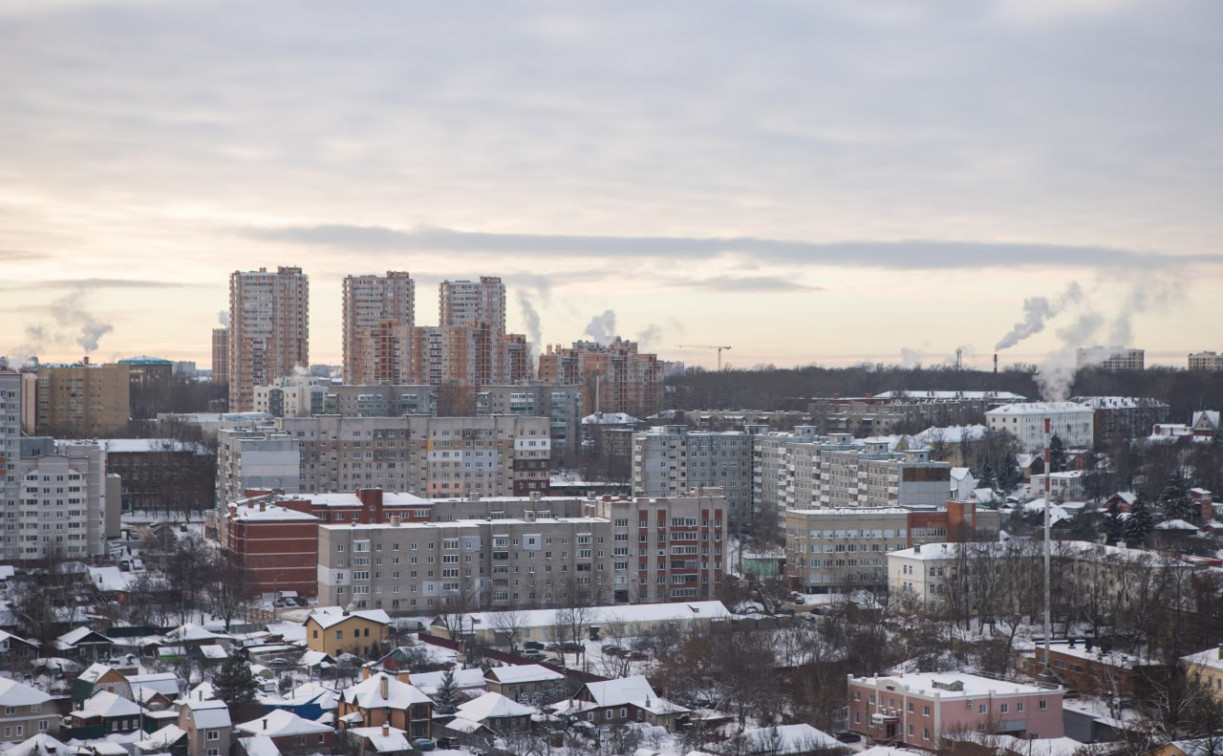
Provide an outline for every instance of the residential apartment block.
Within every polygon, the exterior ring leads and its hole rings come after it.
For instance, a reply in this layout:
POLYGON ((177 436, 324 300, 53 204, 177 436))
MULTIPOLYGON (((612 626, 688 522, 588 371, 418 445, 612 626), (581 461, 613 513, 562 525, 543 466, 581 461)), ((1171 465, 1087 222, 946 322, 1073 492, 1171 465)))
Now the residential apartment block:
MULTIPOLYGON (((22 375, 15 371, 0 368, 0 509, 8 520, 8 513, 16 511, 21 499, 21 477, 18 468, 21 451, 22 421, 22 375)), ((6 547, 5 558, 18 553, 19 544, 13 543, 10 550, 6 547)))
POLYGON ((574 342, 571 347, 549 345, 539 360, 539 380, 546 382, 582 385, 584 393, 586 412, 627 413, 642 419, 663 410, 664 368, 655 355, 638 353, 638 344, 618 338, 606 345, 585 341, 574 342))
POLYGON ((283 417, 303 417, 322 413, 325 409, 327 392, 331 384, 329 379, 294 376, 276 378, 271 385, 254 387, 254 411, 274 418, 283 417))
MULTIPOLYGON (((104 556, 109 505, 118 511, 119 482, 117 476, 106 476, 105 453, 99 445, 79 442, 57 442, 50 438, 27 438, 22 440, 15 470, 19 485, 17 502, 10 501, 4 514, 3 557, 4 561, 37 561, 57 555, 80 560, 104 556)), ((115 535, 118 531, 117 519, 112 517, 115 535)))
POLYGON ((942 507, 883 507, 792 509, 786 511, 786 575, 794 589, 807 594, 834 594, 860 590, 887 591, 889 555, 919 544, 941 542, 956 538, 967 539, 996 537, 1000 524, 999 512, 992 510, 978 510, 972 503, 948 502, 942 507))
POLYGON ((37 381, 37 432, 60 437, 85 437, 110 435, 126 429, 130 418, 130 367, 124 364, 92 365, 87 361, 81 364, 66 366, 44 366, 39 369, 37 381))
POLYGON ((549 418, 508 416, 435 418, 424 416, 394 417, 346 417, 330 416, 280 419, 275 427, 220 432, 217 467, 217 496, 221 504, 244 497, 246 490, 263 489, 291 492, 326 492, 378 487, 391 491, 408 491, 427 497, 522 495, 547 489, 551 455, 549 418))
POLYGON ((1167 423, 1170 418, 1170 408, 1168 404, 1155 399, 1142 397, 1090 396, 1071 397, 1071 402, 1091 407, 1093 411, 1093 442, 1098 444, 1117 437, 1126 439, 1147 437, 1156 424, 1167 423))
POLYGON ((1192 371, 1205 371, 1216 372, 1223 371, 1223 356, 1213 351, 1205 351, 1201 352, 1188 354, 1188 369, 1192 371))
POLYGON ((712 432, 690 431, 684 426, 660 426, 633 435, 632 489, 635 496, 672 496, 695 487, 716 487, 723 490, 734 526, 738 528, 749 522, 752 515, 752 436, 744 432, 712 432))
POLYGON ((499 277, 483 276, 477 281, 443 281, 439 287, 439 324, 443 326, 474 326, 480 324, 487 324, 493 333, 502 334, 506 332, 506 287, 499 277))
POLYGON ((712 598, 726 568, 727 516, 722 492, 713 489, 665 499, 614 497, 560 500, 540 497, 460 502, 434 502, 430 522, 406 522, 395 519, 386 524, 322 524, 318 526, 318 595, 321 603, 404 612, 468 611, 485 608, 538 607, 609 601, 628 603, 712 598))
POLYGON ((309 335, 308 326, 309 288, 307 276, 298 267, 281 267, 270 273, 266 268, 250 272, 235 271, 230 277, 229 372, 229 410, 237 412, 252 411, 254 404, 253 392, 255 386, 271 384, 274 379, 293 374, 295 368, 309 366, 309 335))
POLYGON ((1090 367, 1110 372, 1134 370, 1143 370, 1145 362, 1145 350, 1141 349, 1118 346, 1095 346, 1076 349, 1076 368, 1081 369, 1090 367))
POLYGON ((411 333, 415 323, 415 283, 406 271, 388 271, 385 276, 368 275, 348 276, 343 281, 343 380, 349 384, 403 383, 407 381, 411 367, 411 333))
POLYGON ((1034 402, 1001 406, 986 413, 986 424, 989 429, 1007 431, 1018 440, 1025 453, 1038 453, 1047 442, 1044 423, 1047 417, 1051 422, 1051 433, 1058 435, 1066 448, 1090 448, 1094 440, 1094 409, 1090 406, 1072 402, 1034 402))
POLYGON ((228 327, 213 328, 211 340, 211 365, 212 381, 216 383, 229 383, 229 338, 230 332, 228 327))

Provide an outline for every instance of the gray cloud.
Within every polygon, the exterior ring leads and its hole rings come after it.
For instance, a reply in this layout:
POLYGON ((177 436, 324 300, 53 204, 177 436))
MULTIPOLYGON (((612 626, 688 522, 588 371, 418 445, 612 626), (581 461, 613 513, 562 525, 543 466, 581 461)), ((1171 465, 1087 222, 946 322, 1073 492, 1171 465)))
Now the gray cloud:
POLYGON ((850 241, 823 243, 750 237, 704 238, 676 237, 598 236, 468 232, 432 227, 403 230, 385 227, 326 224, 313 226, 243 229, 243 235, 267 241, 369 251, 416 251, 500 254, 527 254, 540 257, 657 258, 709 259, 737 254, 779 263, 907 270, 933 270, 999 268, 1032 268, 1157 269, 1195 265, 1223 266, 1223 254, 1186 255, 1143 252, 1118 248, 1051 244, 918 240, 894 241, 850 241))
POLYGON ((136 279, 84 278, 86 279, 39 280, 22 282, 22 284, 3 287, 9 289, 39 289, 54 290, 65 289, 82 290, 134 288, 139 289, 188 288, 213 286, 217 284, 176 281, 171 281, 136 279))

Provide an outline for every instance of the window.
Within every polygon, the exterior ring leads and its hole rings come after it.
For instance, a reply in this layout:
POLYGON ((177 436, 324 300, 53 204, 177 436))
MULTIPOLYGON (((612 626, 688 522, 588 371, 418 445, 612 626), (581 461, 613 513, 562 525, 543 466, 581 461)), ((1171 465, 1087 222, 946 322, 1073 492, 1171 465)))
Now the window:
POLYGON ((343 638, 343 631, 341 630, 337 630, 335 636, 336 640, 342 640, 343 638))
POLYGON ((930 716, 930 708, 927 704, 927 706, 923 706, 923 716, 930 716))
POLYGON ((1016 708, 1017 712, 1023 712, 1025 707, 1024 701, 1023 703, 1022 701, 1017 703, 1016 708))
POLYGON ((1042 699, 1043 700, 1040 700, 1038 704, 1038 708, 1039 710, 1043 710, 1047 709, 1047 701, 1042 699))
POLYGON ((1004 714, 1009 712, 1009 705, 1006 703, 1002 703, 1000 706, 1000 713, 1004 714))
POLYGON ((207 732, 206 739, 210 741, 216 740, 220 739, 220 730, 208 730, 207 732))
POLYGON ((915 711, 915 706, 913 702, 909 702, 907 707, 909 712, 911 713, 915 711))
POLYGON ((980 704, 978 710, 980 715, 981 714, 986 714, 987 712, 987 705, 985 704, 980 704))

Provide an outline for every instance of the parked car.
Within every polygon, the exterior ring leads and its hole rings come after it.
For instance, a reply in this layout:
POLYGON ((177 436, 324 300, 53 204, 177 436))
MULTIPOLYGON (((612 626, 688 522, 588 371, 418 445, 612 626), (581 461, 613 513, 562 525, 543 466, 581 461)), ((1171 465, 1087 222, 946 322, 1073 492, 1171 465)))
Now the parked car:
POLYGON ((835 738, 839 741, 845 743, 856 743, 861 741, 862 739, 861 735, 850 731, 840 731, 835 734, 835 738))
POLYGON ((606 644, 601 647, 602 654, 613 656, 621 656, 624 652, 620 647, 614 644, 606 644))
POLYGON ((436 742, 428 738, 425 738, 416 738, 411 741, 413 748, 422 752, 436 750, 437 746, 436 742))
POLYGON ((544 650, 544 643, 537 641, 525 641, 523 644, 523 648, 527 650, 544 650))

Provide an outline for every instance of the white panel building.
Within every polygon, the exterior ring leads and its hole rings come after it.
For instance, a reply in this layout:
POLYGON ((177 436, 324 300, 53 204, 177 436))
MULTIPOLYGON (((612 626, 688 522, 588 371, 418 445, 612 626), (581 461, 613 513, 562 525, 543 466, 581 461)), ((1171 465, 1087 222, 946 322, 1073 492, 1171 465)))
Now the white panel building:
POLYGON ((1052 433, 1058 435, 1066 448, 1090 448, 1093 444, 1093 425, 1094 411, 1090 406, 1071 402, 1035 402, 1000 406, 986 413, 987 427, 992 430, 1005 430, 1017 438, 1025 453, 1036 453, 1045 446, 1044 422, 1047 417, 1051 420, 1052 433))

